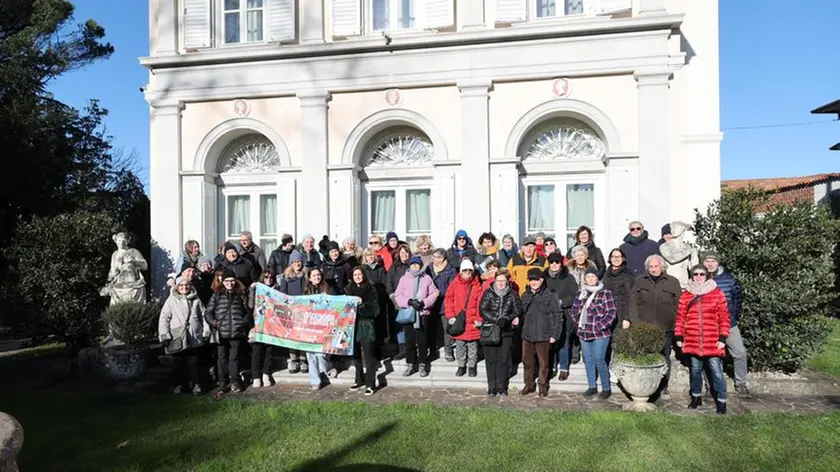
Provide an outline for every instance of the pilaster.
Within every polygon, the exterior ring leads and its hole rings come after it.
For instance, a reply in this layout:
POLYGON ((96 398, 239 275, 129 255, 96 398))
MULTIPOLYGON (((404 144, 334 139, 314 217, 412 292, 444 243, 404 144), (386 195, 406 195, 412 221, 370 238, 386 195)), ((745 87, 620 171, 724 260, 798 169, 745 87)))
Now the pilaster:
POLYGON ((670 150, 669 83, 673 74, 671 70, 666 68, 636 70, 634 76, 637 82, 638 95, 639 131, 639 218, 647 228, 657 229, 672 219, 671 198, 674 192, 683 190, 672 188, 675 182, 672 175, 670 150))
POLYGON ((457 227, 467 230, 471 234, 483 232, 488 228, 490 220, 489 149, 489 93, 492 88, 492 81, 484 79, 459 81, 457 85, 461 94, 462 116, 462 129, 461 172, 463 183, 463 193, 461 201, 461 217, 457 227))
POLYGON ((299 233, 298 238, 305 233, 310 233, 318 237, 324 234, 330 234, 329 215, 328 154, 328 103, 332 97, 328 91, 305 91, 296 94, 300 101, 302 126, 302 147, 304 154, 302 161, 301 184, 298 188, 298 201, 303 203, 298 226, 299 233))

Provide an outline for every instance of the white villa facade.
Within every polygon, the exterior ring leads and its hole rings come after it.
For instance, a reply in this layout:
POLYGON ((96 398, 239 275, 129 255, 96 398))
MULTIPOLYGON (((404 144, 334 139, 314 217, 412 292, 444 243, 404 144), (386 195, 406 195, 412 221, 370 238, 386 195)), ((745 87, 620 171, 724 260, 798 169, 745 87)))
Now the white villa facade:
POLYGON ((456 230, 465 229, 474 237, 487 230, 517 238, 539 231, 554 234, 563 250, 581 223, 593 227, 598 245, 607 249, 620 243, 630 221, 639 218, 656 238, 661 225, 674 219, 691 220, 694 207, 704 207, 720 193, 718 5, 712 0, 150 0, 150 55, 140 60, 151 72, 145 95, 151 109, 150 183, 153 239, 174 258, 188 239, 197 239, 211 255, 221 240, 234 239, 246 228, 269 253, 282 233, 327 235, 336 240, 352 235, 364 246, 369 232, 396 231, 403 239, 430 233, 436 246, 448 247, 456 230))

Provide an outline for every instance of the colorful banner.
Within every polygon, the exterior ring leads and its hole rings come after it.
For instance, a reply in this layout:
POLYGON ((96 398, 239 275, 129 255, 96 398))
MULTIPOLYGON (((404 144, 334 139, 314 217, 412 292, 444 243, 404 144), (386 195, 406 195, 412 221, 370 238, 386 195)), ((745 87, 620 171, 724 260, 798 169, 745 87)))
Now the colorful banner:
POLYGON ((298 350, 336 355, 349 356, 353 354, 356 308, 361 301, 358 297, 321 295, 303 296, 288 296, 263 284, 258 283, 256 287, 255 312, 255 341, 298 350))

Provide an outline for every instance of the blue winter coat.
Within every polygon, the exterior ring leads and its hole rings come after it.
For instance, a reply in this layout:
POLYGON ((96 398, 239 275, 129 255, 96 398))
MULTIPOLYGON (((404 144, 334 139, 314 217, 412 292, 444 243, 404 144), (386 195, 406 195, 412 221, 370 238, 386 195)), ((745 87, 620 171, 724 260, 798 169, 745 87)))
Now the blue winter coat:
POLYGON ((733 327, 737 326, 742 307, 742 288, 739 282, 728 272, 721 267, 715 275, 714 279, 717 285, 725 295, 727 301, 727 305, 730 316, 730 326, 733 327))
POLYGON ((624 253, 626 257, 626 265, 628 270, 635 276, 643 275, 645 272, 645 260, 650 256, 656 254, 660 254, 659 249, 659 245, 654 241, 647 239, 648 234, 645 230, 640 236, 640 240, 635 240, 628 234, 624 239, 625 243, 621 244, 620 248, 624 253))

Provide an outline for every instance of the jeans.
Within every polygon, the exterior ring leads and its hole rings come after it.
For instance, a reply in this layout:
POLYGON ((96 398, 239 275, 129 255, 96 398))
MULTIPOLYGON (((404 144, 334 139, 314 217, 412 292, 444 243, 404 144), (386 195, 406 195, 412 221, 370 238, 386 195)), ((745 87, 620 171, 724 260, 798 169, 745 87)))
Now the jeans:
POLYGON ((748 386, 747 352, 738 326, 734 326, 730 328, 730 334, 726 341, 726 346, 733 360, 734 366, 734 374, 736 386, 748 386))
POLYGON ((573 340, 572 333, 567 328, 556 344, 558 347, 557 366, 559 371, 564 371, 568 372, 571 364, 571 355, 573 340))
POLYGON ((607 349, 610 343, 610 336, 589 341, 582 340, 581 344, 588 383, 589 388, 597 388, 597 377, 600 377, 602 391, 611 391, 610 378, 610 373, 606 363, 606 355, 607 349))
POLYGON ((403 325, 403 332, 405 336, 407 347, 406 360, 408 364, 413 365, 424 364, 428 363, 428 355, 427 328, 428 316, 421 317, 420 329, 415 329, 413 324, 403 325))
POLYGON ((526 340, 522 340, 522 358, 524 365, 524 380, 526 388, 533 389, 535 376, 535 354, 538 359, 539 365, 539 385, 543 387, 548 385, 548 378, 549 368, 548 364, 550 344, 548 341, 536 342, 531 342, 526 340))
POLYGON ((704 365, 708 370, 713 384, 714 390, 717 396, 717 401, 722 402, 726 402, 727 396, 727 385, 724 377, 723 368, 723 364, 720 357, 710 357, 702 358, 691 355, 690 378, 690 392, 693 397, 698 397, 702 395, 703 383, 703 373, 704 365))
POLYGON ((674 331, 670 330, 665 332, 663 343, 663 354, 665 359, 667 370, 662 382, 663 382, 664 386, 664 390, 667 391, 670 379, 671 369, 671 353, 673 349, 673 345, 674 331))
POLYGON ((500 346, 483 346, 488 388, 490 389, 507 390, 510 370, 511 358, 511 351, 513 338, 503 336, 500 346))
POLYGON ((448 324, 448 318, 443 314, 440 315, 443 336, 444 346, 445 352, 452 352, 453 346, 455 342, 452 337, 448 334, 447 330, 448 324))
POLYGON ((353 356, 355 372, 355 383, 360 384, 364 383, 367 388, 371 389, 375 389, 376 383, 377 360, 374 355, 375 342, 356 342, 354 346, 354 352, 353 356))
POLYGON ((458 367, 467 367, 474 368, 477 366, 478 358, 478 341, 467 341, 455 340, 455 353, 458 367))
POLYGON ((323 381, 322 373, 325 377, 332 368, 332 366, 328 356, 322 353, 306 352, 306 359, 309 365, 308 373, 310 384, 314 386, 321 385, 323 381))
POLYGON ((198 366, 199 354, 197 349, 189 349, 176 353, 172 355, 174 360, 176 385, 188 386, 189 384, 196 385, 200 384, 200 379, 198 366))
POLYGON ((251 374, 253 379, 258 379, 262 375, 271 375, 271 370, 273 349, 272 345, 256 342, 252 344, 251 363, 251 374))
POLYGON ((218 375, 219 383, 224 384, 230 382, 239 382, 239 357, 241 344, 245 340, 237 339, 221 339, 217 347, 218 375))

